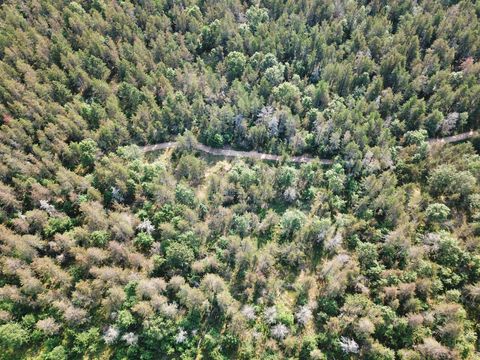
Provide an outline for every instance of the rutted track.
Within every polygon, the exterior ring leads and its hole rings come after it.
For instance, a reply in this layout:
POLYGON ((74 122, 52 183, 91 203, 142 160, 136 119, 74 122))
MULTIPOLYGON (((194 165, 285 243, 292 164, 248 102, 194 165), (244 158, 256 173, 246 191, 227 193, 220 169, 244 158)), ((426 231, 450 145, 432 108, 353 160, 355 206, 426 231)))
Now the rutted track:
MULTIPOLYGON (((279 155, 270 154, 253 151, 242 151, 234 150, 228 147, 222 148, 215 148, 199 143, 195 143, 193 146, 198 150, 212 155, 239 158, 249 158, 261 160, 280 161, 284 158, 279 155)), ((459 142, 480 135, 480 131, 471 131, 442 138, 432 138, 427 140, 431 144, 439 144, 459 142)), ((316 160, 325 165, 329 165, 334 162, 330 159, 320 159, 304 155, 299 156, 294 156, 289 158, 289 161, 296 163, 307 163, 316 160)), ((143 146, 139 148, 144 152, 149 152, 176 147, 178 143, 176 142, 164 142, 166 143, 161 143, 143 146)))

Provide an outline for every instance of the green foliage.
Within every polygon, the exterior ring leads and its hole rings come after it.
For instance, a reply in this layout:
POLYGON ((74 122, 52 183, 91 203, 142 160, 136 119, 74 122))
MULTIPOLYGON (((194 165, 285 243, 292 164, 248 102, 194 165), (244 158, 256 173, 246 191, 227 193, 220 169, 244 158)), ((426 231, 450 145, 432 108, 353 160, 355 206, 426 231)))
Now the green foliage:
POLYGON ((273 96, 276 101, 280 104, 287 106, 291 108, 293 112, 299 112, 301 109, 301 105, 300 101, 301 95, 300 91, 297 86, 289 82, 284 82, 273 89, 273 96))
POLYGON ((144 96, 142 92, 132 85, 124 82, 119 85, 118 91, 118 96, 120 104, 123 110, 128 117, 132 116, 136 111, 141 102, 144 100, 144 96))
POLYGON ((186 205, 192 208, 195 204, 195 195, 192 189, 187 186, 182 184, 178 184, 175 189, 175 199, 181 204, 186 205))
POLYGON ((0 344, 2 348, 7 352, 0 355, 1 356, 7 358, 10 356, 14 358, 18 351, 29 342, 30 334, 27 330, 23 328, 20 324, 11 322, 6 324, 0 325, 0 344))
POLYGON ((417 145, 419 146, 423 144, 427 138, 427 134, 426 130, 421 129, 423 130, 410 131, 405 134, 405 140, 408 145, 417 145))
POLYGON ((246 15, 250 29, 254 32, 259 26, 259 25, 269 20, 269 17, 267 9, 258 7, 256 6, 250 6, 246 12, 246 15))
POLYGON ((293 185, 294 185, 296 178, 296 173, 295 169, 289 166, 284 166, 282 167, 281 167, 277 174, 278 174, 277 177, 276 182, 278 187, 282 189, 285 189, 293 185))
POLYGON ((91 328, 87 331, 78 333, 75 336, 73 348, 73 352, 83 356, 87 355, 90 356, 94 356, 97 352, 100 346, 99 341, 100 337, 100 333, 98 328, 91 328))
POLYGON ((148 251, 152 245, 154 241, 153 237, 149 234, 144 232, 141 232, 135 237, 134 242, 135 246, 141 250, 146 251, 148 251))
POLYGON ((429 205, 426 210, 426 214, 429 221, 436 222, 442 222, 446 220, 449 216, 450 214, 450 210, 446 205, 437 203, 434 203, 429 205))
POLYGON ((378 266, 378 252, 375 244, 369 243, 359 243, 357 250, 360 266, 361 264, 362 269, 366 270, 371 269, 378 266))
POLYGON ((126 310, 121 310, 118 314, 117 320, 116 322, 121 329, 125 329, 126 330, 130 328, 134 323, 135 325, 135 320, 133 316, 130 311, 126 310))
POLYGON ((279 305, 278 307, 277 305, 277 316, 276 318, 278 322, 282 323, 287 326, 292 326, 294 322, 294 316, 289 309, 284 306, 279 305))
POLYGON ((68 217, 52 217, 54 218, 49 219, 44 229, 44 233, 46 237, 51 237, 55 234, 58 233, 62 233, 71 229, 73 225, 73 220, 68 217))
POLYGON ((438 244, 438 250, 435 256, 439 264, 458 269, 461 265, 465 258, 465 254, 459 246, 455 239, 443 233, 440 237, 438 244))
POLYGON ((244 54, 236 51, 233 51, 228 54, 225 60, 226 62, 226 66, 227 74, 230 80, 234 80, 236 78, 241 77, 244 71, 246 63, 246 58, 244 54))
POLYGON ((191 155, 186 155, 181 157, 176 168, 176 173, 178 178, 182 179, 186 179, 190 184, 198 185, 201 181, 204 175, 205 170, 206 166, 204 161, 198 158, 191 155))
POLYGON ((224 145, 225 142, 223 137, 222 134, 216 133, 213 137, 208 143, 213 147, 220 148, 224 145))
POLYGON ((294 209, 296 210, 287 210, 282 216, 280 221, 280 225, 282 229, 282 234, 283 238, 287 239, 291 239, 292 236, 298 231, 299 231, 305 222, 305 215, 301 211, 294 209))
POLYGON ((87 169, 91 169, 95 162, 98 151, 97 145, 95 141, 91 139, 85 139, 78 143, 79 153, 79 160, 83 167, 87 169))
POLYGON ((188 245, 181 243, 176 243, 174 242, 168 246, 165 256, 168 266, 177 269, 181 269, 186 270, 190 265, 194 259, 194 253, 192 249, 188 245))
POLYGON ((67 352, 63 346, 59 345, 44 355, 43 354, 42 360, 67 360, 68 358, 67 352))
POLYGON ((476 184, 476 180, 469 171, 457 171, 452 165, 441 165, 432 171, 429 181, 432 194, 437 196, 444 195, 452 201, 462 201, 471 194, 476 184))
POLYGON ((479 1, 259 1, 74 1, 3 1, 0 10, 0 359, 9 359, 350 359, 474 359, 479 352, 480 256, 480 158, 474 132, 480 120, 479 1))
POLYGON ((325 177, 327 180, 329 190, 336 194, 339 194, 343 192, 345 186, 346 178, 344 170, 340 164, 335 164, 331 169, 325 172, 325 177))
POLYGON ((110 236, 108 232, 104 231, 94 231, 90 234, 90 238, 89 240, 91 245, 94 246, 101 247, 105 246, 108 242, 110 238, 110 236))

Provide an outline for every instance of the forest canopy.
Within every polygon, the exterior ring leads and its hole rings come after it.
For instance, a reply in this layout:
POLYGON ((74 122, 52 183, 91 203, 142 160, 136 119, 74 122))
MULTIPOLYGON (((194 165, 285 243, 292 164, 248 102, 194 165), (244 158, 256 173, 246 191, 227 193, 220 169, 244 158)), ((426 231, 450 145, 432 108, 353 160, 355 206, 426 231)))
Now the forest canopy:
POLYGON ((480 344, 480 158, 477 139, 451 144, 430 141, 480 128, 480 1, 240 0, 161 0, 119 1, 6 0, 0 6, 0 359, 217 359, 327 359, 406 360, 479 359, 480 344), (214 157, 198 151, 198 145, 279 155, 280 162, 214 157), (175 141, 176 147, 147 154, 144 146, 175 141), (294 164, 291 157, 304 154, 313 161, 294 164))

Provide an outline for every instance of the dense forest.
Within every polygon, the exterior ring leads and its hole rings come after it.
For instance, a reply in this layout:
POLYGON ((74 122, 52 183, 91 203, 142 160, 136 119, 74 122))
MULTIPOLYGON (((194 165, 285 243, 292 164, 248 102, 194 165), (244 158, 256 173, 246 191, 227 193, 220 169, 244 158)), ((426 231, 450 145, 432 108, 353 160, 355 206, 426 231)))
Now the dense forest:
POLYGON ((60 360, 65 359, 158 359, 445 360, 480 359, 480 160, 478 138, 450 145, 427 141, 480 128, 480 1, 430 0, 124 0, 0 0, 0 359, 60 360), (222 158, 199 153, 197 144, 280 155, 281 161, 222 158), (177 147, 146 154, 142 146, 176 140, 177 147), (303 153, 315 160, 300 165, 288 160, 303 153))

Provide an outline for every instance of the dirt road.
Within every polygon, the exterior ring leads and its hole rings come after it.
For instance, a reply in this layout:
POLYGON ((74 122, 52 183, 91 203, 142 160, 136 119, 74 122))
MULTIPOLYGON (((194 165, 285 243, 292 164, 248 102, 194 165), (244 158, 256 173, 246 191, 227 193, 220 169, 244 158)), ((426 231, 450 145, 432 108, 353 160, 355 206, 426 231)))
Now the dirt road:
POLYGON ((471 130, 471 131, 459 134, 441 138, 432 138, 427 141, 430 143, 452 143, 461 141, 469 139, 480 135, 480 132, 478 131, 471 130))
MULTIPOLYGON (((282 156, 271 154, 261 153, 254 151, 238 151, 227 147, 219 149, 220 148, 214 148, 197 142, 194 146, 197 150, 213 155, 220 156, 242 158, 249 158, 261 160, 279 161, 282 160, 282 156)), ((168 142, 144 146, 140 148, 144 152, 148 152, 175 147, 178 142, 168 142)), ((314 160, 315 158, 304 155, 300 156, 289 157, 289 161, 296 163, 306 163, 314 160)), ((320 163, 327 165, 332 164, 332 160, 328 159, 319 159, 320 163)))
MULTIPOLYGON (((221 148, 215 148, 199 143, 194 144, 194 146, 197 150, 213 155, 220 156, 242 158, 249 158, 261 160, 279 161, 283 159, 283 157, 279 155, 260 153, 256 151, 242 151, 234 150, 228 147, 221 148)), ((427 140, 431 144, 451 143, 465 140, 480 135, 480 131, 471 131, 442 138, 432 138, 427 140)), ((319 159, 305 155, 295 156, 289 158, 290 161, 296 163, 307 163, 316 159, 321 163, 325 165, 330 165, 333 161, 330 159, 319 159)), ((178 142, 166 142, 151 145, 147 145, 140 148, 143 152, 148 152, 176 147, 178 142)))

